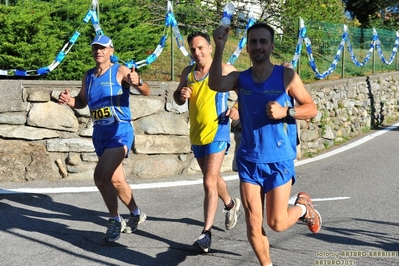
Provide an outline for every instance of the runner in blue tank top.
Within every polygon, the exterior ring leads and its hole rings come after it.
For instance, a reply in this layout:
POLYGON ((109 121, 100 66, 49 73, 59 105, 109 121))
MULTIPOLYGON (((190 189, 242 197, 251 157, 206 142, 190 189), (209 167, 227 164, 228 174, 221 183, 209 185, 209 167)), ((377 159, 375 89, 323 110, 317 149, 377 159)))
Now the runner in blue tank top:
POLYGON ((310 230, 316 234, 320 229, 322 222, 320 214, 315 210, 309 195, 304 192, 299 192, 294 206, 288 206, 291 188, 295 181, 294 159, 296 158, 296 148, 297 140, 295 119, 308 119, 317 116, 317 108, 298 75, 292 69, 272 64, 270 56, 274 48, 274 31, 268 24, 258 23, 248 29, 246 49, 250 56, 253 67, 241 72, 236 71, 222 77, 222 56, 224 47, 228 37, 229 29, 222 26, 216 29, 213 34, 216 47, 213 61, 209 73, 209 87, 214 90, 224 92, 234 90, 238 93, 239 113, 242 130, 242 138, 237 153, 236 161, 240 180, 241 198, 245 212, 248 239, 261 265, 272 265, 269 249, 269 243, 263 227, 263 214, 266 214, 267 223, 272 230, 280 232, 285 230, 295 224, 298 220, 306 222, 310 230), (294 99, 299 105, 293 105, 294 99))
POLYGON ((72 97, 67 89, 59 95, 59 104, 65 104, 73 108, 81 109, 88 105, 94 126, 92 138, 96 153, 100 157, 94 172, 94 181, 101 194, 110 214, 106 233, 103 239, 106 243, 119 239, 121 232, 129 233, 134 232, 139 224, 145 221, 146 216, 137 206, 130 187, 125 178, 122 162, 128 155, 133 143, 134 133, 131 121, 131 114, 129 106, 130 85, 134 87, 143 95, 150 95, 150 89, 147 83, 143 82, 134 68, 130 69, 125 66, 112 63, 110 58, 114 51, 112 40, 108 36, 96 36, 92 43, 92 53, 97 66, 87 71, 84 75, 80 92, 76 97, 72 97), (119 214, 118 207, 118 197, 126 205, 130 212, 130 217, 124 221, 119 214))

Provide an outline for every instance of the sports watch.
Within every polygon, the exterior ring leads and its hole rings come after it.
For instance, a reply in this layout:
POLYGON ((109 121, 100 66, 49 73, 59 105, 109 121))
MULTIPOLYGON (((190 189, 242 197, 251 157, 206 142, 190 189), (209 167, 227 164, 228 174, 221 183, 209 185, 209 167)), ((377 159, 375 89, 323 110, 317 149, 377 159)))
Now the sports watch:
POLYGON ((287 116, 294 118, 296 114, 296 111, 294 107, 288 107, 287 112, 287 116))
POLYGON ((140 77, 139 82, 137 86, 142 86, 143 85, 143 81, 140 77))

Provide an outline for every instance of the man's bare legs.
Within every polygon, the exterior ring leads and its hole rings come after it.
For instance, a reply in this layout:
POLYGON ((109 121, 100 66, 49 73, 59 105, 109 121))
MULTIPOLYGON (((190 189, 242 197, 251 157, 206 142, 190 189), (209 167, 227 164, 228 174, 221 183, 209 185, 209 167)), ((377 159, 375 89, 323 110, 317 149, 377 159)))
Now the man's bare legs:
POLYGON ((263 219, 265 210, 267 214, 267 222, 270 228, 276 231, 283 231, 296 223, 301 215, 302 211, 299 206, 293 206, 288 208, 288 202, 291 189, 291 181, 266 193, 266 209, 263 207, 265 206, 264 201, 265 196, 260 186, 245 182, 240 182, 241 199, 244 207, 247 227, 247 234, 248 240, 252 247, 259 261, 263 266, 270 265, 271 261, 269 249, 269 242, 263 227, 263 219))
POLYGON ((127 147, 118 147, 116 148, 107 149, 99 160, 95 170, 94 177, 95 183, 101 194, 107 207, 111 217, 119 217, 120 223, 113 226, 114 221, 110 220, 108 224, 108 229, 104 241, 108 242, 117 240, 120 236, 120 232, 129 233, 136 231, 139 224, 145 221, 146 215, 138 209, 138 207, 134 199, 132 190, 126 180, 122 162, 125 157, 127 151, 127 147), (129 210, 131 215, 128 219, 124 220, 119 216, 118 205, 118 198, 126 205, 129 210))
POLYGON ((126 181, 122 163, 123 160, 127 151, 127 147, 119 147, 115 148, 107 149, 99 159, 99 161, 95 169, 94 176, 95 184, 99 190, 109 211, 111 217, 117 216, 119 215, 118 208, 118 196, 128 208, 131 211, 137 208, 137 206, 133 196, 132 191, 129 185, 126 181))
POLYGON ((224 158, 225 150, 221 152, 215 153, 206 156, 197 160, 203 174, 203 185, 205 193, 203 207, 204 205, 204 227, 200 236, 195 240, 193 245, 202 249, 203 251, 208 252, 211 245, 211 231, 216 213, 219 198, 222 200, 225 206, 224 213, 225 211, 225 225, 227 230, 233 229, 237 221, 237 213, 241 204, 240 198, 232 199, 229 194, 226 183, 220 174, 220 170, 223 159, 224 158))
POLYGON ((301 216, 302 212, 301 207, 297 206, 292 206, 288 207, 288 203, 291 191, 292 183, 290 181, 285 184, 281 186, 275 188, 266 193, 266 205, 267 223, 270 228, 275 231, 278 232, 284 231, 295 224, 301 216))
POLYGON ((245 212, 245 216, 247 231, 247 236, 248 240, 258 259, 262 266, 265 266, 271 264, 271 260, 269 250, 269 242, 263 227, 264 207, 264 194, 262 191, 260 186, 245 182, 240 181, 240 187, 241 199, 245 212))
POLYGON ((220 174, 221 165, 224 157, 225 151, 211 154, 203 158, 197 159, 199 165, 203 174, 203 184, 205 193, 204 202, 204 230, 210 230, 213 224, 216 212, 218 205, 218 199, 221 199, 226 206, 231 202, 231 198, 228 192, 226 183, 220 174))

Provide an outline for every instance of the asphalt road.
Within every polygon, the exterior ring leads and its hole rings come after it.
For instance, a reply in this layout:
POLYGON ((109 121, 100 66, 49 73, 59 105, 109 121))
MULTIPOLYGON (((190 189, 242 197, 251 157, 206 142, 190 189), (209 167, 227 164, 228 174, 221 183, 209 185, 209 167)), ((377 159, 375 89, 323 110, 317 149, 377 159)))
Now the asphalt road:
MULTIPOLYGON (((191 245, 202 229, 202 209, 203 193, 201 176, 173 176, 163 180, 128 180, 134 190, 135 198, 148 218, 134 234, 123 234, 119 240, 111 244, 101 242, 108 216, 102 199, 91 181, 33 182, 26 184, 0 183, 0 236, 1 242, 0 265, 150 265, 174 266, 179 265, 259 265, 246 237, 244 216, 242 209, 236 227, 228 232, 224 228, 224 216, 221 202, 215 219, 212 248, 208 254, 201 254, 191 245)), ((298 179, 292 190, 293 200, 298 192, 305 191, 310 194, 323 219, 323 226, 319 234, 312 234, 305 224, 299 223, 284 232, 276 233, 265 227, 271 244, 271 255, 275 266, 328 265, 399 265, 399 183, 398 176, 399 131, 398 124, 386 130, 375 131, 312 159, 300 160, 297 164, 298 179)), ((224 173, 231 196, 239 196, 238 178, 236 173, 224 173)), ((126 207, 120 206, 122 214, 127 215, 126 207)))

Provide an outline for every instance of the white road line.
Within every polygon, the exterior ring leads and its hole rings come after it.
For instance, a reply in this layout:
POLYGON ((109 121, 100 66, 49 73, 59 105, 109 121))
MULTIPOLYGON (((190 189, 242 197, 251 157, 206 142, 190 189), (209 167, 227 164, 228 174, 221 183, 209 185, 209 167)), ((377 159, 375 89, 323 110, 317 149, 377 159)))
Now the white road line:
POLYGON ((305 164, 323 159, 337 154, 355 147, 360 145, 372 139, 398 127, 399 127, 399 123, 397 123, 393 125, 366 136, 358 140, 346 145, 320 155, 314 158, 311 158, 298 161, 295 165, 297 166, 305 164))
MULTIPOLYGON (((350 199, 350 197, 333 197, 331 198, 318 198, 312 199, 314 198, 310 199, 313 201, 311 202, 327 201, 343 200, 350 199)), ((289 204, 294 205, 296 198, 296 196, 294 196, 290 198, 288 202, 289 204)))
MULTIPOLYGON (((95 187, 64 187, 62 188, 29 188, 7 189, 0 189, 0 194, 14 194, 27 193, 44 194, 67 193, 95 192, 99 190, 95 187)), ((372 134, 366 136, 360 139, 349 144, 325 153, 313 158, 306 159, 302 160, 296 162, 295 165, 298 166, 309 163, 324 159, 360 145, 372 139, 398 127, 399 127, 399 123, 380 130, 372 134)), ((202 178, 197 180, 185 181, 162 182, 131 185, 131 188, 135 190, 138 189, 149 189, 170 187, 183 186, 202 184, 202 178)), ((337 197, 339 198, 316 199, 312 199, 313 201, 334 200, 340 200, 348 198, 346 197, 337 197)), ((226 181, 238 179, 238 175, 233 175, 229 176, 225 176, 223 177, 226 181)))
POLYGON ((26 193, 39 194, 47 194, 68 193, 73 193, 88 192, 92 192, 97 191, 99 190, 95 187, 63 187, 59 188, 28 188, 8 189, 0 189, 0 195, 3 194, 22 194, 26 193))
MULTIPOLYGON (((61 188, 29 188, 7 189, 0 189, 0 194, 19 194, 24 193, 45 194, 68 193, 96 192, 99 190, 95 187, 63 187, 61 188)), ((131 185, 130 186, 133 190, 144 189, 164 188, 168 187, 172 187, 193 185, 202 184, 202 178, 197 180, 187 181, 173 181, 169 182, 147 183, 143 184, 131 185)), ((238 175, 233 175, 229 176, 222 177, 227 181, 238 179, 238 175)))

